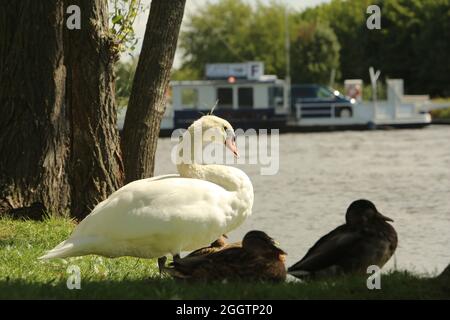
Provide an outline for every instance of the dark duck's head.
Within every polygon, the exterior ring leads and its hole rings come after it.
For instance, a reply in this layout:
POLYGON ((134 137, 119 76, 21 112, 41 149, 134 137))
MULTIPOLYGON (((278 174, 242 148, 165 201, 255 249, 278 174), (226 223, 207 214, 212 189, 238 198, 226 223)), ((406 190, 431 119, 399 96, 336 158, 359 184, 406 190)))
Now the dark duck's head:
POLYGON ((353 202, 348 208, 346 214, 346 223, 350 225, 366 225, 373 224, 378 222, 387 221, 393 222, 392 219, 380 213, 372 202, 364 199, 360 199, 353 202))
POLYGON ((276 243, 273 238, 269 237, 265 232, 254 230, 256 231, 251 231, 246 234, 243 239, 242 243, 242 247, 245 249, 266 257, 271 256, 275 256, 279 258, 279 259, 283 259, 287 255, 282 249, 278 248, 276 243))

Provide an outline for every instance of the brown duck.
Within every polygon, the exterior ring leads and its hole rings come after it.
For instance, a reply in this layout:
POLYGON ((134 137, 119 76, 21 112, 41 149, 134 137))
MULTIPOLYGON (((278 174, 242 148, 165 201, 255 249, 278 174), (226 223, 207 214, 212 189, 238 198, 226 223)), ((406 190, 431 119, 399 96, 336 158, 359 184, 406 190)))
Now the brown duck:
POLYGON ((362 274, 366 274, 368 266, 372 265, 376 265, 381 268, 390 258, 394 253, 397 246, 397 234, 395 230, 387 221, 393 222, 393 220, 383 215, 378 211, 373 203, 367 200, 357 200, 352 203, 347 210, 346 217, 346 223, 338 227, 317 241, 315 244, 300 261, 296 263, 288 269, 288 273, 299 278, 304 278, 310 276, 330 276, 338 274, 348 274, 353 273, 362 274))
POLYGON ((286 270, 284 264, 286 253, 275 245, 275 241, 262 231, 250 231, 244 237, 242 241, 242 246, 231 246, 209 254, 187 257, 174 261, 166 271, 175 278, 182 279, 209 281, 231 280, 266 281, 284 281, 286 277, 286 270))

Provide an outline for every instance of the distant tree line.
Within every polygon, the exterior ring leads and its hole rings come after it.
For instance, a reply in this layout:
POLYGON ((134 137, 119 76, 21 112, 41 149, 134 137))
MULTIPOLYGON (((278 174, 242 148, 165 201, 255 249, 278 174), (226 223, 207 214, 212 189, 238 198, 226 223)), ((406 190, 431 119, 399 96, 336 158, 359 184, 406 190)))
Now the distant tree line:
MULTIPOLYGON (((337 80, 353 78, 362 78, 366 83, 370 82, 368 68, 372 66, 382 71, 382 78, 405 78, 406 91, 410 93, 426 93, 436 96, 450 96, 450 0, 332 0, 331 2, 299 12, 288 10, 292 65, 291 74, 293 82, 302 83, 311 82, 328 83, 332 70, 335 70, 337 80), (375 4, 381 8, 381 30, 370 30, 366 27, 367 7, 375 4)), ((180 48, 183 53, 183 66, 172 74, 174 79, 199 79, 203 77, 205 62, 237 62, 249 60, 259 60, 265 63, 266 73, 285 77, 284 25, 285 7, 281 2, 273 1, 268 4, 259 2, 254 6, 243 0, 223 0, 216 3, 209 3, 188 17, 187 26, 180 35, 180 48)))

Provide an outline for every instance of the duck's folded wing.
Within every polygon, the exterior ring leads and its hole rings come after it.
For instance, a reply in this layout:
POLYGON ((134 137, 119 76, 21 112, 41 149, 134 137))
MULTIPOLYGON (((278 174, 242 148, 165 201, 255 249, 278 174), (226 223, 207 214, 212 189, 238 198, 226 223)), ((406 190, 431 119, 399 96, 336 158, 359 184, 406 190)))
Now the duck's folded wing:
POLYGON ((320 239, 315 244, 300 261, 291 266, 288 270, 288 272, 299 271, 306 271, 310 272, 320 270, 331 266, 335 264, 343 257, 349 254, 356 243, 357 243, 362 239, 359 233, 348 230, 345 226, 340 226, 320 239))
POLYGON ((248 260, 248 255, 242 248, 234 247, 221 250, 207 255, 201 256, 186 257, 178 260, 170 264, 171 268, 167 271, 173 276, 179 278, 189 278, 193 277, 198 278, 215 278, 215 275, 223 275, 230 272, 234 272, 242 266, 242 260, 248 260))
POLYGON ((206 268, 206 269, 210 269, 209 265, 213 262, 206 256, 203 255, 199 256, 188 256, 178 260, 172 262, 166 270, 169 274, 175 278, 186 279, 192 277, 194 273, 206 268))

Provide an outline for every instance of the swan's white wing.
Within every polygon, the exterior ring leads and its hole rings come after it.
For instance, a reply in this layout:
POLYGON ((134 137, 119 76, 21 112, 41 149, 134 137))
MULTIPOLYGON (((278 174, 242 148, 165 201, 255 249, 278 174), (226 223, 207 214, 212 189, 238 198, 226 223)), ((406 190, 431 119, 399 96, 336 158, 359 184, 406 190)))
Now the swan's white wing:
POLYGON ((124 193, 134 190, 135 188, 139 188, 139 186, 146 185, 145 183, 162 180, 175 178, 179 178, 181 176, 178 174, 165 174, 167 175, 162 175, 149 178, 136 180, 129 183, 120 188, 111 194, 108 198, 101 202, 97 204, 91 212, 86 218, 95 214, 102 211, 102 208, 110 203, 111 198, 124 193))
POLYGON ((239 212, 239 203, 234 194, 213 183, 203 180, 166 176, 135 181, 114 192, 109 198, 101 203, 79 224, 71 238, 83 238, 92 237, 106 239, 110 239, 115 242, 126 241, 137 242, 141 241, 158 242, 155 246, 159 248, 164 247, 173 252, 192 249, 210 242, 220 235, 228 230, 227 223, 239 212), (167 246, 163 244, 167 241, 167 246))

